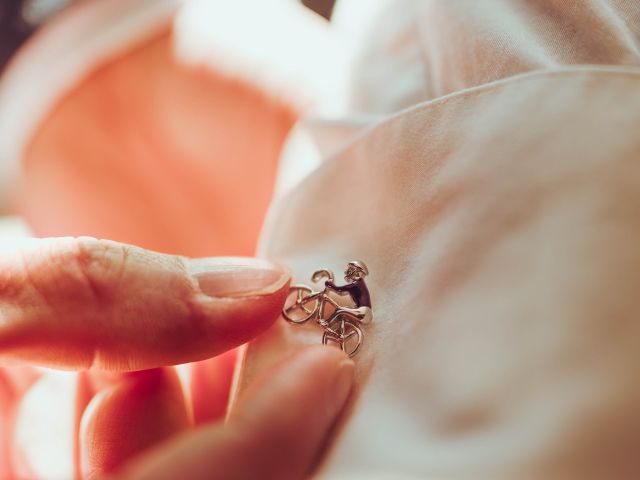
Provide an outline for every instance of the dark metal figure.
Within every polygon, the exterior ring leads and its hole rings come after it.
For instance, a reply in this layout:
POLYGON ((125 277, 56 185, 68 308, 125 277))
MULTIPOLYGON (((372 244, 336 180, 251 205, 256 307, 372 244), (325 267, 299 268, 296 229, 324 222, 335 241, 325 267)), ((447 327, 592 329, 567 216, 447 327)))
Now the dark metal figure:
POLYGON ((338 315, 347 315, 353 317, 362 323, 366 324, 370 322, 371 318, 371 308, 372 308, 369 290, 364 279, 368 274, 368 268, 362 261, 350 261, 345 272, 345 277, 346 284, 342 286, 337 286, 331 279, 325 282, 326 287, 340 294, 348 294, 354 302, 355 307, 338 307, 326 321, 329 325, 338 315))
POLYGON ((295 324, 302 324, 313 318, 324 330, 322 340, 324 344, 332 343, 337 345, 350 356, 354 356, 360 349, 364 335, 360 326, 369 323, 372 319, 372 312, 370 294, 364 279, 369 273, 366 265, 360 261, 353 261, 348 264, 345 274, 346 285, 338 286, 334 283, 334 274, 328 270, 317 270, 312 277, 312 281, 317 284, 324 278, 329 279, 323 283, 325 287, 322 291, 314 291, 306 285, 293 285, 282 312, 284 318, 289 322, 295 324), (333 299, 329 292, 351 296, 353 306, 343 306, 333 299))

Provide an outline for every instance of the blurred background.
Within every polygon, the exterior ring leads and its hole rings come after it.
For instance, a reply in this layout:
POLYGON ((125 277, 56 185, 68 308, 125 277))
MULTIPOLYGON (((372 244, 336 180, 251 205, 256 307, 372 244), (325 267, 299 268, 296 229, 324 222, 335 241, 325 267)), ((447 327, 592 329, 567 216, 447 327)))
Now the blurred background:
MULTIPOLYGON (((30 35, 42 24, 72 3, 82 1, 92 1, 90 0, 1 0, 0 5, 0 69, 3 69, 11 56, 30 35)), ((326 18, 330 17, 336 0, 301 0, 304 5, 326 18)))
POLYGON ((343 54, 332 43, 327 25, 335 4, 330 0, 277 0, 262 2, 179 1, 31 0, 3 0, 0 4, 0 230, 5 238, 29 233, 39 236, 87 235, 118 240, 166 252, 197 256, 219 254, 251 255, 279 175, 279 158, 284 142, 299 115, 310 111, 321 96, 338 98, 333 86, 343 54), (259 46, 255 38, 269 37, 259 46), (215 21, 220 16, 229 18, 225 23, 215 21), (251 143, 244 141, 250 131, 251 143))

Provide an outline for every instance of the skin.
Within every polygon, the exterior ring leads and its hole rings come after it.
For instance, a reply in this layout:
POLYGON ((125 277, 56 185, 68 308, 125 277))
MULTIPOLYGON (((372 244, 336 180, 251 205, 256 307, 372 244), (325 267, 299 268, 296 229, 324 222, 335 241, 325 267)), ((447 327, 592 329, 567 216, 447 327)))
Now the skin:
MULTIPOLYGON (((256 478, 291 479, 304 478, 312 470, 329 433, 350 392, 353 379, 353 364, 337 348, 313 347, 302 350, 264 373, 240 398, 226 421, 195 428, 175 369, 164 367, 222 353, 256 336, 270 326, 278 316, 288 290, 289 276, 286 269, 271 277, 256 275, 264 287, 258 289, 243 276, 242 286, 252 285, 248 295, 241 294, 232 277, 225 290, 219 281, 215 284, 216 292, 224 291, 226 296, 212 296, 211 284, 194 279, 183 257, 160 254, 135 247, 88 238, 67 238, 34 241, 0 257, 0 359, 80 370, 92 365, 94 369, 84 376, 87 405, 79 425, 78 444, 81 476, 112 474, 117 478, 256 478), (155 320, 155 331, 151 332, 147 317, 155 320), (134 365, 147 370, 126 373, 134 365), (309 405, 317 405, 314 415, 308 415, 309 405)), ((22 392, 15 383, 1 391, 5 420, 11 416, 11 406, 22 392)), ((15 474, 6 466, 6 479, 15 474)), ((3 444, 11 446, 12 439, 6 436, 3 444)), ((6 380, 10 368, 1 372, 6 380)))
MULTIPOLYGON (((26 149, 22 163, 23 176, 15 206, 38 237, 90 235, 138 245, 148 249, 196 257, 215 255, 252 255, 272 192, 281 146, 297 116, 294 109, 253 86, 206 69, 182 65, 173 54, 171 31, 166 29, 104 64, 64 95, 43 120, 26 149)), ((140 291, 113 286, 113 272, 83 277, 86 258, 72 247, 64 256, 51 259, 37 249, 24 257, 30 266, 24 271, 16 270, 13 283, 0 286, 5 305, 11 303, 11 320, 0 334, 0 358, 6 362, 23 362, 80 370, 77 382, 74 459, 78 476, 117 468, 128 457, 185 429, 222 420, 226 412, 235 354, 231 349, 255 336, 273 322, 282 300, 276 292, 253 301, 247 299, 228 302, 215 328, 205 321, 211 313, 195 310, 189 281, 143 268, 147 253, 140 254, 140 284, 147 287, 140 291), (176 386, 175 371, 161 367, 192 361, 186 394, 176 386), (109 432, 131 441, 117 450, 103 447, 114 438, 109 432), (177 303, 153 296, 154 289, 177 292, 177 303), (139 437, 142 431, 151 432, 142 411, 159 423, 146 438, 139 437), (39 289, 45 293, 44 301, 33 307, 29 303, 39 289), (173 321, 178 318, 195 328, 182 328, 173 321), (127 417, 114 414, 124 410, 138 413, 127 417), (179 312, 181 307, 191 311, 190 316, 179 312)), ((17 452, 10 435, 15 410, 41 373, 13 368, 2 371, 7 380, 0 383, 0 402, 5 413, 0 429, 6 439, 1 448, 0 478, 10 478, 16 471, 29 478, 29 452, 17 452)), ((183 257, 164 257, 172 267, 179 268, 183 257)))

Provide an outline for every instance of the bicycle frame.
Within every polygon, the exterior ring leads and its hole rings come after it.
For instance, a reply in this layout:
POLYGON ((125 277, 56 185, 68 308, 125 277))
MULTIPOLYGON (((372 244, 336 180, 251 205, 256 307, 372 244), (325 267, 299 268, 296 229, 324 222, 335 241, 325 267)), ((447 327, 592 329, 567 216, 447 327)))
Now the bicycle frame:
MULTIPOLYGON (((282 314, 285 320, 296 325, 302 325, 313 319, 324 331, 322 338, 322 344, 328 344, 334 342, 340 346, 341 350, 351 357, 357 353, 362 345, 363 335, 360 325, 370 312, 364 307, 349 307, 340 305, 331 295, 332 289, 328 288, 326 280, 324 289, 314 292, 312 288, 306 285, 291 285, 289 295, 282 310, 282 314), (334 309, 327 315, 326 308, 327 302, 334 309), (296 295, 294 303, 290 304, 288 300, 293 300, 292 293, 296 295), (309 308, 309 302, 313 302, 313 308, 309 308)), ((324 277, 331 282, 335 279, 331 270, 323 269, 315 272, 311 277, 312 283, 319 284, 324 277)), ((340 294, 344 288, 335 293, 340 294)))

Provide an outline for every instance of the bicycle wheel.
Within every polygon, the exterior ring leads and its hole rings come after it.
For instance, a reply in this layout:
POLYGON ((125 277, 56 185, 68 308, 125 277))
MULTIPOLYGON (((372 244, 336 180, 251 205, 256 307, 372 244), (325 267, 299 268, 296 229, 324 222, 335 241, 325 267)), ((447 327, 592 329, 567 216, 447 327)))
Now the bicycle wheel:
POLYGON ((357 354, 362 344, 364 334, 359 327, 347 320, 341 320, 341 323, 338 329, 332 330, 325 330, 322 340, 323 344, 328 345, 329 343, 333 343, 340 347, 342 351, 346 353, 350 358, 357 354))
POLYGON ((295 285, 291 287, 282 312, 283 317, 290 323, 299 324, 305 323, 315 315, 317 311, 319 301, 318 297, 308 298, 313 295, 313 291, 309 287, 301 285, 295 285))

